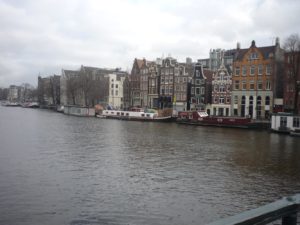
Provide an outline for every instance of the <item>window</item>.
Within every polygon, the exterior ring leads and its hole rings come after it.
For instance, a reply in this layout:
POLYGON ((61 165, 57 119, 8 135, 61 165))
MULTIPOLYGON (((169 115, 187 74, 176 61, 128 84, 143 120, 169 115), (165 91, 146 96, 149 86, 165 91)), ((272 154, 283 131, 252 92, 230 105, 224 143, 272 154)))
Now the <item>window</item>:
POLYGON ((247 86, 246 81, 242 81, 242 90, 246 90, 247 86))
POLYGON ((225 92, 225 87, 222 85, 220 85, 219 88, 219 92, 225 92))
POLYGON ((200 83, 200 79, 196 79, 196 84, 199 85, 200 83))
POLYGON ((111 84, 111 88, 114 88, 114 84, 111 84))
POLYGON ((255 65, 252 65, 250 68, 250 75, 253 75, 251 76, 255 75, 255 65))
POLYGON ((235 75, 238 76, 240 75, 240 67, 236 67, 235 70, 235 75))
POLYGON ((250 59, 258 59, 258 53, 254 52, 250 54, 250 59))
POLYGON ((257 89, 260 90, 262 90, 263 86, 262 85, 262 81, 258 81, 257 85, 257 89))
POLYGON ((287 125, 287 117, 280 117, 280 127, 286 127, 287 125))
POLYGON ((201 94, 202 96, 205 92, 205 88, 203 87, 201 87, 201 94))
POLYGON ((271 74, 271 69, 272 71, 271 65, 268 64, 266 67, 266 74, 269 75, 271 74))
POLYGON ((265 103, 265 105, 270 105, 270 97, 268 96, 266 96, 265 103))
POLYGON ((246 76, 247 72, 247 68, 248 67, 244 66, 242 68, 242 75, 245 76, 246 76))
POLYGON ((293 120, 293 127, 295 127, 300 128, 300 117, 294 117, 293 120))
POLYGON ((250 90, 254 90, 255 87, 254 82, 255 81, 250 81, 250 90))
POLYGON ((234 88, 235 90, 239 90, 239 80, 235 80, 234 84, 234 88))
POLYGON ((117 83, 115 87, 118 88, 118 84, 117 83))
POLYGON ((234 96, 234 104, 238 104, 238 96, 234 96))
MULTIPOLYGON (((191 93, 193 96, 195 92, 194 91, 194 87, 192 87, 191 89, 191 93)), ((180 89, 178 88, 180 87, 176 86, 176 90, 180 89)))
POLYGON ((263 71, 263 66, 262 65, 258 65, 258 75, 262 75, 263 71))
POLYGON ((115 93, 116 96, 118 96, 118 90, 116 90, 115 93))
POLYGON ((226 99, 226 103, 229 104, 230 104, 230 97, 227 97, 226 99))
POLYGON ((114 92, 115 91, 111 90, 111 94, 113 97, 114 92))
POLYGON ((220 97, 219 99, 219 103, 222 104, 224 104, 224 97, 220 97))
POLYGON ((196 94, 199 95, 200 93, 200 88, 198 86, 196 89, 196 94))

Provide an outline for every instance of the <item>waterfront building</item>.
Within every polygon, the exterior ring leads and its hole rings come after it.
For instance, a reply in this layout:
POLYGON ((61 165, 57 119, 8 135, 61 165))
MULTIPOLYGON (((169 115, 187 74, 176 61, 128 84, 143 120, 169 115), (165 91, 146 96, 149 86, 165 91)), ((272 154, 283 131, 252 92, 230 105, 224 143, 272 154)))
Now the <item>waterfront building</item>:
POLYGON ((106 100, 107 98, 107 105, 113 109, 123 109, 124 106, 123 101, 123 85, 125 78, 126 77, 122 74, 117 74, 113 73, 115 74, 109 74, 104 77, 108 79, 108 90, 106 100))
POLYGON ((284 80, 284 111, 287 112, 292 112, 296 113, 294 109, 296 106, 299 115, 300 113, 300 61, 300 52, 287 52, 288 53, 285 53, 284 65, 285 63, 284 80))
POLYGON ((146 60, 144 59, 139 59, 135 58, 134 61, 130 76, 131 88, 131 95, 130 93, 131 99, 131 106, 134 107, 141 107, 142 103, 141 96, 141 88, 140 90, 141 82, 141 70, 143 65, 146 64, 146 60))
POLYGON ((18 88, 19 90, 18 86, 14 85, 10 85, 9 88, 8 94, 8 98, 7 100, 11 102, 17 102, 19 101, 18 88))
POLYGON ((205 97, 206 79, 207 79, 205 75, 204 76, 203 68, 202 64, 198 63, 196 63, 194 67, 193 78, 192 76, 191 83, 190 103, 190 109, 193 110, 205 110, 206 105, 205 102, 205 97))
POLYGON ((193 68, 192 65, 188 65, 185 63, 178 63, 177 60, 171 57, 166 57, 168 58, 163 59, 160 69, 160 81, 159 104, 160 108, 172 108, 176 111, 182 111, 187 109, 187 103, 188 98, 187 93, 188 83, 192 75, 193 68))
POLYGON ((124 79, 123 84, 123 110, 129 110, 131 106, 131 84, 130 79, 131 77, 127 74, 124 79))
POLYGON ((213 74, 212 87, 212 104, 211 106, 212 110, 212 114, 218 116, 231 116, 231 97, 232 77, 232 73, 228 64, 226 67, 223 62, 219 69, 213 74))
POLYGON ((154 108, 158 108, 159 106, 158 102, 159 84, 159 60, 155 61, 157 62, 152 61, 148 61, 142 66, 141 73, 141 93, 142 107, 154 108))
POLYGON ((283 88, 283 51, 280 47, 279 43, 279 39, 276 40, 276 46, 256 47, 254 40, 250 47, 245 49, 240 49, 238 45, 233 64, 232 89, 232 110, 231 114, 236 116, 256 118, 269 118, 270 114, 278 107, 282 106, 283 88))

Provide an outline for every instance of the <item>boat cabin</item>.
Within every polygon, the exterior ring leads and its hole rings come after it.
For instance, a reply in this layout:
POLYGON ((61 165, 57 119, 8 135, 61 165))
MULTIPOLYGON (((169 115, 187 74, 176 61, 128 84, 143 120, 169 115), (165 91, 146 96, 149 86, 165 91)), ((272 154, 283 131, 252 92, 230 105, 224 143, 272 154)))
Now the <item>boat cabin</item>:
POLYGON ((277 132, 284 133, 288 133, 293 132, 297 130, 300 130, 300 115, 294 115, 290 113, 284 113, 280 112, 276 114, 272 114, 271 121, 271 130, 277 132))

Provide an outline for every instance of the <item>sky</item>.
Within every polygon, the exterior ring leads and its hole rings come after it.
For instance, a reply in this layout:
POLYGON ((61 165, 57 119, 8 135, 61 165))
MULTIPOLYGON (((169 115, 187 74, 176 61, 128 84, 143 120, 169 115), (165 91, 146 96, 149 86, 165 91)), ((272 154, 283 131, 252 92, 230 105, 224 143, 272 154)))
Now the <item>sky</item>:
POLYGON ((12 84, 19 85, 23 83, 29 83, 37 87, 37 76, 45 77, 55 74, 60 75, 62 69, 79 69, 81 65, 105 68, 115 68, 120 67, 129 72, 135 58, 145 58, 150 61, 160 57, 172 56, 182 63, 188 56, 195 61, 202 58, 208 58, 210 49, 234 49, 239 41, 242 48, 248 48, 254 39, 257 47, 275 45, 275 38, 279 36, 281 45, 289 35, 300 32, 299 14, 300 10, 300 0, 294 0, 208 0, 108 0, 0 0, 0 87, 7 87, 12 84))

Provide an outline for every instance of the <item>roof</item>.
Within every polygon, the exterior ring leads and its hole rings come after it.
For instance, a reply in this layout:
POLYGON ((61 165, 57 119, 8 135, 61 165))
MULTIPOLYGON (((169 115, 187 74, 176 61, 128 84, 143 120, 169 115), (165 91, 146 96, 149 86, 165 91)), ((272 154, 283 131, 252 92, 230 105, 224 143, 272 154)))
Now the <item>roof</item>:
MULTIPOLYGON (((270 53, 271 53, 275 54, 276 46, 257 47, 253 46, 256 48, 260 51, 264 58, 264 59, 268 59, 270 55, 270 53)), ((236 51, 235 56, 235 60, 240 61, 242 60, 245 55, 252 47, 252 45, 250 48, 244 49, 240 49, 236 51)))

